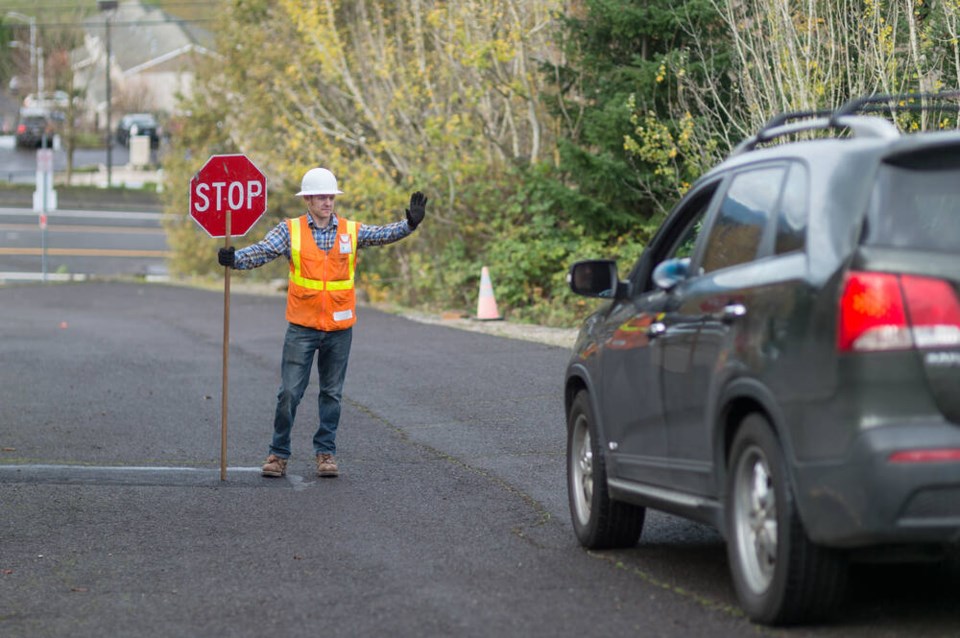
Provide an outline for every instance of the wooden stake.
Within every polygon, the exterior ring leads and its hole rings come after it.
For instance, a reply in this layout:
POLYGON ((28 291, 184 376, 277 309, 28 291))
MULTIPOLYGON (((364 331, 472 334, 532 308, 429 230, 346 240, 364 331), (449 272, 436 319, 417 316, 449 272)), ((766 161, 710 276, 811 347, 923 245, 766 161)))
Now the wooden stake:
MULTIPOLYGON (((230 266, 225 266, 224 276, 223 351, 221 425, 220 481, 226 481, 227 455, 227 422, 228 400, 228 375, 229 341, 230 291, 230 266)), ((227 207, 226 217, 224 248, 229 248, 231 237, 231 212, 227 207)))

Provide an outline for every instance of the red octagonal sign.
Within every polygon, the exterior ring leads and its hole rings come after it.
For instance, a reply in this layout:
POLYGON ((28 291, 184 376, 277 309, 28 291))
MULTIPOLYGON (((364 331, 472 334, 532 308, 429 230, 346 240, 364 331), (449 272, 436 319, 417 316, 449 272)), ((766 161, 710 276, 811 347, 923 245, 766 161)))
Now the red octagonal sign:
POLYGON ((210 236, 215 238, 227 236, 227 219, 229 213, 231 237, 245 235, 266 210, 267 202, 266 180, 263 174, 244 154, 213 155, 190 181, 190 215, 210 236))

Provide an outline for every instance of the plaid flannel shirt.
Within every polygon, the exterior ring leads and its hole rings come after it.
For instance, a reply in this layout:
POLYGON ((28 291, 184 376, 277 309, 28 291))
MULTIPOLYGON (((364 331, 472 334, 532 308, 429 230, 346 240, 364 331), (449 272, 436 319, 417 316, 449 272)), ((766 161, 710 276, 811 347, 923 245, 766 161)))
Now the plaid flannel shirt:
MULTIPOLYGON (((261 241, 236 251, 234 269, 245 270, 260 267, 281 256, 290 259, 290 235, 286 222, 280 222, 277 226, 270 230, 261 241)), ((358 247, 378 246, 393 243, 411 234, 412 230, 406 220, 384 225, 373 225, 359 224, 357 243, 358 247)), ((317 227, 313 218, 308 215, 308 223, 312 231, 314 241, 321 250, 328 251, 333 247, 337 233, 338 217, 333 213, 329 224, 324 228, 317 227)))

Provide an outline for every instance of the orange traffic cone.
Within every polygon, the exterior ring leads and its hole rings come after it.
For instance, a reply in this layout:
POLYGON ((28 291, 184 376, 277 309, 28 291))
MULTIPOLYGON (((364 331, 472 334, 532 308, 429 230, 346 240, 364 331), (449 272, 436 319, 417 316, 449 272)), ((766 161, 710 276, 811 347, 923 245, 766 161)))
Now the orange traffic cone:
POLYGON ((502 319, 498 310, 490 277, 488 267, 482 267, 476 320, 498 320, 502 319))

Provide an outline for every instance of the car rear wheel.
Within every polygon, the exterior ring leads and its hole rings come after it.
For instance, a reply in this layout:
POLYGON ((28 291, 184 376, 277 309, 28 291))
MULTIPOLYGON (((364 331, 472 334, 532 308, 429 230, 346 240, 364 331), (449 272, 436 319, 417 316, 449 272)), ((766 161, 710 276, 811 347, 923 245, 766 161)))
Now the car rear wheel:
POLYGON ((828 615, 841 600, 846 580, 846 562, 840 552, 815 545, 808 539, 799 516, 780 446, 767 420, 759 414, 751 414, 743 421, 731 449, 727 487, 726 516, 728 557, 735 588, 742 607, 753 621, 770 624, 788 624, 812 621, 828 615))
POLYGON ((580 391, 573 402, 568 419, 567 469, 569 502, 575 533, 580 543, 590 549, 602 549, 631 547, 636 544, 641 534, 645 517, 645 508, 613 500, 609 497, 604 457, 599 441, 588 395, 585 391, 580 391))

